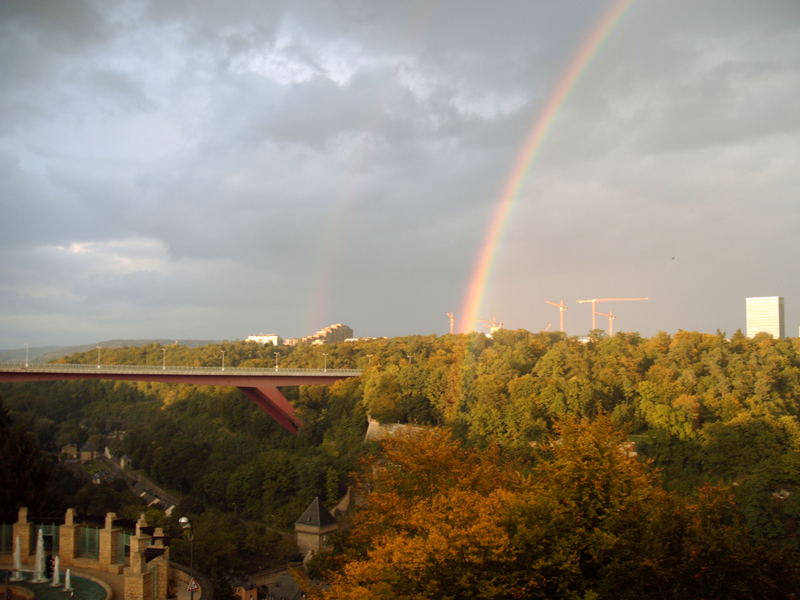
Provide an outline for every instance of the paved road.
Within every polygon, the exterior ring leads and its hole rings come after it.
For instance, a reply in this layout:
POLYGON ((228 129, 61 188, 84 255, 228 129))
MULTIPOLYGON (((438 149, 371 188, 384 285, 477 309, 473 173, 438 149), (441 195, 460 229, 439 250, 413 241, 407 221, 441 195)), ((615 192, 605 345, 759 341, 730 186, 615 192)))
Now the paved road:
POLYGON ((119 477, 125 480, 132 488, 135 483, 138 483, 150 490, 152 494, 159 498, 166 507, 175 506, 179 503, 180 499, 176 496, 168 492, 145 475, 140 473, 122 469, 114 459, 109 459, 102 454, 97 460, 105 465, 109 470, 114 472, 119 477))

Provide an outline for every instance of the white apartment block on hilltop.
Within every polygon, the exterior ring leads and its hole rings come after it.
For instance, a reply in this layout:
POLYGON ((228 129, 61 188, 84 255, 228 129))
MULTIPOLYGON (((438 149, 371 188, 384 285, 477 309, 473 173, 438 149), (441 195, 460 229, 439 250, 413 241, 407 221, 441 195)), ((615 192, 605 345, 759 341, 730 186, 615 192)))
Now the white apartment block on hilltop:
POLYGON ((345 324, 337 323, 321 329, 312 335, 301 338, 291 338, 286 340, 285 344, 291 346, 299 344, 304 344, 319 345, 343 342, 347 339, 353 337, 353 329, 345 324))
POLYGON ((301 342, 315 344, 325 344, 342 342, 353 336, 353 329, 345 324, 337 323, 321 329, 312 335, 302 338, 301 342))
POLYGON ((763 332, 771 334, 775 339, 783 338, 785 334, 784 321, 784 301, 782 297, 778 296, 771 297, 750 297, 746 298, 746 333, 748 337, 752 337, 759 333, 763 332))
POLYGON ((282 339, 279 335, 275 334, 259 334, 255 335, 251 335, 246 338, 246 341, 257 342, 265 345, 270 344, 277 346, 282 343, 282 339))
POLYGON ((342 342, 353 337, 353 329, 345 324, 337 323, 321 329, 312 335, 301 338, 288 338, 284 340, 276 334, 260 334, 247 336, 246 340, 263 344, 294 346, 303 343, 317 345, 342 342))

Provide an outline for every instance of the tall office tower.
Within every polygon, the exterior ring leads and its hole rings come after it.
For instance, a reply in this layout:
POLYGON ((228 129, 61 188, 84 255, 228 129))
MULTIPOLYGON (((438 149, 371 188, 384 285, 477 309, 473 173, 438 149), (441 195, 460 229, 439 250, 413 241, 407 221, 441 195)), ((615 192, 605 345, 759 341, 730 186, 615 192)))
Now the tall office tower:
POLYGON ((752 337, 761 332, 765 332, 771 334, 775 339, 784 337, 784 303, 782 297, 774 296, 776 297, 750 297, 746 298, 746 328, 748 337, 752 337))

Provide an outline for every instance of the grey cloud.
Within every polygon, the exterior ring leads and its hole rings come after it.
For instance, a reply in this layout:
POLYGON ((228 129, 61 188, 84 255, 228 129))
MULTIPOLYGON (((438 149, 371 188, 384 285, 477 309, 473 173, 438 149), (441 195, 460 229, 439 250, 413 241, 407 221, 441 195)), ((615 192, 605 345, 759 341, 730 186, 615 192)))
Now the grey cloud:
POLYGON ((50 112, 47 101, 52 83, 60 78, 66 65, 111 39, 118 30, 92 1, 82 0, 67 3, 44 0, 10 0, 0 3, 0 51, 5 61, 0 75, 0 86, 4 90, 0 97, 0 133, 13 131, 26 126, 50 112))
MULTIPOLYGON (((317 1, 300 3, 214 2, 199 2, 9 3, 0 6, 0 52, 9 59, 0 77, 0 245, 7 259, 0 269, 0 335, 7 345, 58 334, 61 342, 113 337, 227 337, 265 328, 297 336, 321 318, 350 322, 363 336, 447 330, 444 310, 458 310, 478 251, 495 208, 535 121, 583 39, 610 4, 606 1, 547 3, 317 1)), ((631 3, 563 103, 516 194, 482 309, 514 326, 540 327, 553 318, 543 299, 597 294, 659 296, 650 306, 625 307, 624 322, 645 332, 681 327, 733 329, 740 311, 736 293, 775 282, 787 298, 800 292, 787 276, 786 256, 796 256, 796 106, 799 10, 794 1, 672 2, 631 3), (699 290, 721 309, 696 308, 685 298, 699 290)), ((575 309, 575 333, 585 325, 575 309)))
POLYGON ((225 33, 234 30, 271 32, 281 20, 289 3, 279 0, 264 2, 260 0, 240 0, 230 3, 225 3, 214 0, 175 0, 167 3, 156 0, 148 0, 139 17, 144 23, 173 23, 188 31, 193 32, 198 36, 212 35, 216 32, 225 33))
POLYGON ((652 117, 650 125, 640 132, 643 149, 671 151, 709 145, 733 144, 739 142, 750 143, 759 137, 790 133, 800 128, 800 111, 793 99, 800 80, 796 70, 763 63, 728 62, 712 69, 694 79, 675 86, 668 97, 662 96, 661 106, 652 117), (676 123, 686 123, 687 127, 675 128, 676 123))
POLYGON ((90 0, 76 0, 68 3, 43 0, 5 0, 0 6, 0 27, 7 31, 21 30, 36 38, 40 46, 52 52, 62 51, 73 52, 77 49, 106 40, 115 33, 115 29, 99 8, 97 3, 90 0))
POLYGON ((105 110, 112 113, 119 113, 154 110, 155 106, 153 100, 149 98, 142 85, 127 73, 122 71, 103 68, 97 68, 87 72, 77 73, 78 85, 88 87, 87 96, 99 99, 98 106, 104 106, 105 110))

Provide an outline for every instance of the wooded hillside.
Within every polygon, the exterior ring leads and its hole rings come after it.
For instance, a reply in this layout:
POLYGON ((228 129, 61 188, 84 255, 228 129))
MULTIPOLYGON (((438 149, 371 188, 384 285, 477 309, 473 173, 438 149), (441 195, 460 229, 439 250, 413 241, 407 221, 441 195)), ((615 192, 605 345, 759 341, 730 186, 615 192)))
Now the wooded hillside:
MULTIPOLYGON (((479 450, 495 446, 509 459, 527 460, 534 446, 551 439, 559 422, 605 416, 614 430, 624 430, 641 458, 653 460, 654 481, 685 498, 696 498, 705 484, 728 486, 754 540, 790 548, 797 547, 797 517, 800 510, 800 340, 706 334, 694 332, 662 333, 648 339, 627 332, 608 338, 598 331, 587 342, 557 334, 501 330, 491 339, 479 334, 390 338, 320 346, 274 347, 242 342, 209 345, 198 348, 154 345, 101 351, 102 364, 220 366, 224 350, 226 366, 281 368, 362 368, 362 377, 326 386, 307 386, 283 391, 298 408, 305 424, 297 437, 287 434, 234 389, 117 382, 59 382, 0 386, 0 395, 13 420, 36 434, 40 446, 47 451, 124 431, 123 439, 111 442, 114 450, 131 456, 134 466, 185 497, 183 509, 191 514, 215 514, 268 527, 288 527, 316 494, 330 505, 343 493, 366 448, 363 442, 367 414, 383 422, 403 422, 443 426, 465 447, 479 450)), ((94 350, 69 357, 63 362, 95 364, 98 353, 94 350)))

